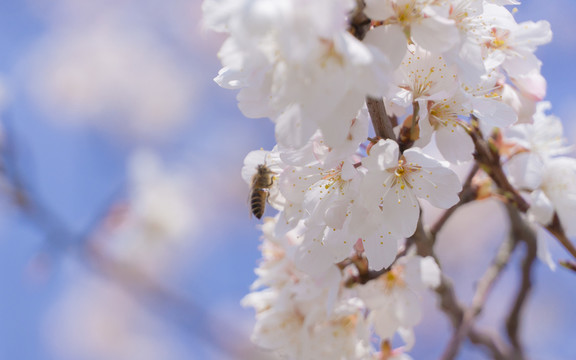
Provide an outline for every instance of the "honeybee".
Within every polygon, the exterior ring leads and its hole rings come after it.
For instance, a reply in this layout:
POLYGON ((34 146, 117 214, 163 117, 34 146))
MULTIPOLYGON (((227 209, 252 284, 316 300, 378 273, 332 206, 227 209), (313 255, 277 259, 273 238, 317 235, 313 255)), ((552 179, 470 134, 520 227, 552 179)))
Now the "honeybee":
POLYGON ((264 212, 270 189, 273 183, 275 173, 269 169, 265 164, 258 165, 256 174, 253 176, 250 191, 250 201, 251 213, 259 219, 261 218, 264 212))

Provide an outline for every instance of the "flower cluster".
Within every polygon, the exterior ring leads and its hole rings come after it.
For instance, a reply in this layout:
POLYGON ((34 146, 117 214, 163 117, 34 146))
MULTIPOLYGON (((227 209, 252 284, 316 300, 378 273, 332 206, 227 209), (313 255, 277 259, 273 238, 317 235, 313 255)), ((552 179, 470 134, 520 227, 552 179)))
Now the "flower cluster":
POLYGON ((244 298, 243 305, 255 308, 257 322, 252 337, 254 342, 264 348, 274 350, 290 359, 322 359, 326 358, 349 359, 374 359, 407 360, 411 358, 403 352, 414 344, 413 326, 420 320, 421 312, 419 299, 426 288, 434 288, 440 283, 439 269, 433 258, 411 255, 404 257, 377 281, 355 288, 347 287, 347 279, 357 276, 354 266, 332 266, 320 277, 313 277, 296 267, 297 254, 294 247, 299 241, 296 230, 279 237, 275 236, 278 218, 266 218, 263 227, 262 262, 256 272, 259 278, 253 285, 253 292, 244 298), (397 332, 404 340, 407 346, 394 349, 390 348, 390 340, 397 332), (379 348, 373 346, 370 328, 374 329, 381 341, 379 348))
MULTIPOLYGON (((365 337, 365 324, 370 324, 381 339, 389 339, 398 332, 411 342, 410 330, 420 319, 417 307, 419 288, 438 286, 439 270, 434 260, 409 256, 407 239, 414 235, 421 221, 421 203, 447 210, 459 202, 463 184, 452 167, 475 159, 482 165, 498 166, 528 205, 528 219, 547 227, 557 215, 568 236, 576 235, 576 229, 568 218, 576 212, 576 159, 560 156, 567 152, 558 120, 544 114, 546 86, 535 50, 552 39, 550 27, 546 21, 517 23, 507 5, 518 4, 513 0, 335 0, 204 0, 204 17, 206 26, 229 35, 219 53, 223 66, 215 80, 223 88, 238 89, 238 105, 246 117, 266 117, 274 121, 277 146, 271 151, 260 150, 248 154, 241 174, 250 185, 260 164, 266 166, 273 175, 265 195, 268 202, 279 211, 272 225, 264 225, 264 264, 258 269, 259 283, 269 289, 249 295, 245 303, 255 307, 258 314, 254 342, 289 353, 289 358, 364 358, 371 350, 365 337), (343 285, 335 263, 346 273, 348 260, 360 256, 372 271, 387 270, 367 284, 354 287, 354 296, 343 285), (323 336, 326 326, 345 326, 333 332, 354 334, 335 344, 323 338, 323 344, 334 353, 302 354, 308 342, 323 336), (476 148, 479 141, 487 142, 497 155, 498 163, 483 164, 476 148), (271 330, 279 326, 291 335, 271 330), (317 310, 318 304, 330 304, 327 309, 317 310), (343 349, 350 340, 358 346, 343 349)), ((497 180, 491 195, 499 193, 497 180)))

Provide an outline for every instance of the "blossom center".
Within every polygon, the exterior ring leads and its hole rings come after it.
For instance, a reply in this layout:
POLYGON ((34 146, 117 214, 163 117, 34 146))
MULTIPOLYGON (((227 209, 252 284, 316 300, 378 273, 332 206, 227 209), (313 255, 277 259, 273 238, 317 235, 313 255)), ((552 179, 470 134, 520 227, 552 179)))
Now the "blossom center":
POLYGON ((395 266, 382 277, 386 291, 390 292, 397 287, 404 287, 405 283, 403 277, 403 266, 395 266))
POLYGON ((488 43, 488 47, 495 49, 503 49, 507 48, 507 42, 510 32, 508 31, 503 30, 499 30, 495 28, 492 28, 491 33, 493 37, 492 41, 488 43))

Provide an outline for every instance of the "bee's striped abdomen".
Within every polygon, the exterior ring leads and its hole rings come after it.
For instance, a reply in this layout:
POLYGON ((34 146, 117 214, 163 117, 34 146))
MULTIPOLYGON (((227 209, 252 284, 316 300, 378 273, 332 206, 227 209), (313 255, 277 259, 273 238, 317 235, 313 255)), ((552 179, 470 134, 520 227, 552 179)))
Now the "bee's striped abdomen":
POLYGON ((268 191, 264 189, 254 189, 251 194, 250 203, 252 214, 259 219, 262 217, 265 209, 268 193, 268 191))

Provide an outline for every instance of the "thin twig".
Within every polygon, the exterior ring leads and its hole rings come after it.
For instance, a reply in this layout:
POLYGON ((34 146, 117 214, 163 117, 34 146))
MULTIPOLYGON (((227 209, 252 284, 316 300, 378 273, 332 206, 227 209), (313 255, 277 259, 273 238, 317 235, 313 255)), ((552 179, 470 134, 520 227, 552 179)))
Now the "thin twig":
POLYGON ((507 206, 512 231, 514 232, 516 239, 520 239, 526 246, 526 254, 522 266, 521 283, 517 293, 512 307, 507 318, 506 325, 507 334, 513 347, 513 352, 510 356, 515 359, 523 359, 524 350, 518 333, 520 328, 521 320, 521 314, 532 288, 532 271, 537 255, 537 244, 535 232, 529 226, 521 217, 518 211, 511 206, 507 206))
MULTIPOLYGON (((498 150, 493 142, 485 140, 478 125, 478 119, 472 114, 471 119, 472 127, 469 133, 475 146, 475 158, 483 170, 487 173, 510 203, 514 204, 521 212, 526 213, 530 206, 528 203, 510 183, 502 167, 498 150)), ((576 260, 576 248, 567 237, 559 221, 557 214, 555 214, 552 223, 545 227, 576 260)))
POLYGON ((506 347, 503 343, 498 337, 492 336, 487 333, 478 331, 477 329, 471 328, 468 333, 468 336, 471 342, 478 345, 482 345, 483 347, 489 354, 494 360, 506 360, 506 347))
POLYGON ((556 237, 556 238, 572 256, 576 259, 576 248, 568 238, 565 233, 562 227, 557 213, 555 213, 551 224, 549 224, 546 228, 552 235, 556 237))
POLYGON ((521 211, 526 212, 530 206, 527 202, 510 183, 502 167, 499 152, 492 140, 486 141, 479 127, 478 120, 474 115, 471 115, 471 128, 470 135, 475 147, 474 157, 482 169, 487 173, 497 186, 503 193, 503 195, 521 211))
MULTIPOLYGON (((453 328, 457 329, 463 321, 465 310, 457 297, 451 280, 442 272, 440 284, 435 290, 439 298, 439 307, 447 316, 451 323, 453 328)), ((492 355, 494 359, 501 360, 505 359, 501 344, 503 342, 497 340, 490 335, 479 330, 472 325, 467 334, 474 343, 483 347, 492 355)), ((430 256, 434 258, 439 265, 440 263, 433 249, 434 244, 434 240, 431 233, 426 231, 422 225, 421 219, 419 220, 415 234, 410 238, 416 246, 418 255, 425 257, 430 256)))
POLYGON ((398 260, 406 255, 413 243, 411 239, 407 239, 405 245, 403 249, 397 253, 396 257, 390 265, 379 270, 368 270, 363 273, 359 271, 359 276, 355 279, 355 283, 364 284, 372 280, 376 279, 382 275, 387 273, 392 270, 392 269, 398 260))
POLYGON ((481 313, 486 302, 489 294, 499 276, 508 263, 511 255, 515 248, 517 242, 511 231, 509 238, 502 243, 491 265, 486 271, 478 283, 476 291, 473 298, 471 306, 464 311, 462 320, 454 332, 452 337, 441 358, 445 360, 451 360, 456 358, 461 344, 469 334, 476 318, 481 313))

